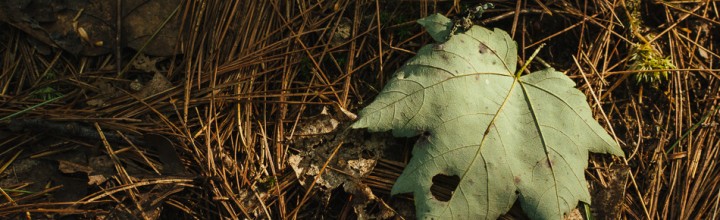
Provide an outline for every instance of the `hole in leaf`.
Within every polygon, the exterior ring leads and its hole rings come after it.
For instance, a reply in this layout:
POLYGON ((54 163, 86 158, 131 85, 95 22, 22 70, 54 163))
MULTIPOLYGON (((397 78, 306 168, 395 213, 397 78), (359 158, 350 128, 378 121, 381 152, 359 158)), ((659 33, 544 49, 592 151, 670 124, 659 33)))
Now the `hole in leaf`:
POLYGON ((516 200, 510 210, 499 218, 497 219, 530 219, 530 218, 521 207, 520 200, 516 200))
POLYGON ((437 200, 446 202, 450 200, 460 181, 460 179, 458 175, 449 176, 442 174, 437 174, 432 179, 433 184, 430 189, 432 194, 437 200))

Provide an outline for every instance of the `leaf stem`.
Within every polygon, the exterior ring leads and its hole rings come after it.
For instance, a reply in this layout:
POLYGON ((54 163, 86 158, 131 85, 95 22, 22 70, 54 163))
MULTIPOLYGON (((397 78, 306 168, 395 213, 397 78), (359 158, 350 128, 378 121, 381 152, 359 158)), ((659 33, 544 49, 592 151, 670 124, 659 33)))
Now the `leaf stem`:
POLYGON ((519 78, 522 72, 528 67, 531 62, 542 48, 545 46, 545 43, 543 43, 536 49, 527 61, 522 67, 522 68, 517 71, 516 74, 516 78, 519 78))

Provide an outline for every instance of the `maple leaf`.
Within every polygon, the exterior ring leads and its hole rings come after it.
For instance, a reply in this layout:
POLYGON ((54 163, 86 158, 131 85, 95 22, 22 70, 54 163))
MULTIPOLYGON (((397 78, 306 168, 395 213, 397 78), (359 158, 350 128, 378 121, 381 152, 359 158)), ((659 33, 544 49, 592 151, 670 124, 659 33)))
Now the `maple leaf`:
POLYGON ((517 199, 528 216, 537 219, 559 219, 580 201, 591 203, 584 174, 589 152, 606 153, 623 156, 622 150, 593 117, 584 95, 574 87, 574 82, 563 74, 551 68, 516 78, 517 46, 507 33, 499 29, 489 30, 475 25, 464 33, 451 33, 441 27, 452 27, 442 23, 450 21, 438 14, 423 22, 434 26, 428 30, 434 39, 446 39, 446 35, 453 34, 447 41, 425 46, 397 72, 371 104, 360 111, 359 120, 352 124, 353 128, 366 128, 374 132, 391 130, 395 136, 408 137, 424 134, 413 149, 412 158, 393 187, 392 194, 413 192, 418 218, 494 219, 508 211, 517 199), (449 201, 441 201, 431 193, 432 179, 437 175, 458 176, 459 182, 449 201))

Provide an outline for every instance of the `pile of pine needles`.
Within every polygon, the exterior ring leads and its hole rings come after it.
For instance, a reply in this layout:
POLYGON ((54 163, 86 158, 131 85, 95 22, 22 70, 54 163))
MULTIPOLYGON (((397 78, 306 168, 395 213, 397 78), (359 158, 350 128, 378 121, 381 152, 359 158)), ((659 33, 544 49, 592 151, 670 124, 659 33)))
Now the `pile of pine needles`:
MULTIPOLYGON (((111 157, 115 175, 75 201, 57 201, 50 195, 66 187, 52 182, 30 182, 1 187, 0 218, 42 218, 77 214, 89 218, 127 212, 142 218, 152 218, 153 209, 168 217, 207 219, 269 218, 355 218, 348 194, 338 190, 327 196, 300 185, 288 162, 294 130, 328 106, 337 106, 355 112, 374 98, 386 81, 418 48, 432 40, 414 21, 436 12, 452 16, 479 2, 403 0, 349 1, 288 1, 271 0, 265 1, 183 1, 177 16, 182 25, 176 55, 158 64, 172 86, 149 97, 138 97, 127 91, 134 69, 120 76, 115 65, 128 65, 133 54, 117 57, 113 54, 82 58, 57 49, 50 55, 39 54, 25 33, 5 25, 0 36, 0 118, 41 119, 57 123, 82 123, 101 133, 125 137, 150 133, 169 137, 186 171, 181 175, 146 178, 129 175, 126 167, 132 157, 152 171, 158 153, 134 146, 128 137, 124 143, 90 140, 53 136, 58 141, 44 155, 30 150, 49 134, 3 131, 0 135, 0 159, 3 178, 10 178, 17 160, 91 147, 111 157), (100 79, 117 88, 118 94, 98 105, 86 104, 100 79), (39 191, 23 190, 32 183, 45 187, 39 191)), ((720 214, 720 113, 720 35, 720 5, 714 1, 565 0, 537 1, 492 1, 496 8, 488 10, 478 22, 481 26, 503 28, 519 43, 520 64, 541 44, 546 44, 537 57, 573 78, 586 95, 598 121, 614 136, 626 153, 626 158, 594 156, 586 173, 592 189, 594 214, 608 218, 641 219, 717 219, 720 214)), ((410 155, 405 153, 406 160, 381 159, 372 174, 363 180, 381 200, 390 201, 389 190, 410 155)), ((544 66, 535 62, 530 69, 537 70, 544 66)), ((407 197, 397 203, 413 204, 407 197)))

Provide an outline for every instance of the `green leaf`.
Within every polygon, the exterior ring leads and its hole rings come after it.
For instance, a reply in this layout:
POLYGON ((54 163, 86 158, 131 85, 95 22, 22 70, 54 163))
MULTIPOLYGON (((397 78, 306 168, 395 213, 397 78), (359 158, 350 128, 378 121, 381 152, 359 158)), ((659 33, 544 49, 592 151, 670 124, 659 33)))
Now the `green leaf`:
POLYGON ((506 32, 496 29, 492 31, 476 26, 464 33, 454 35, 445 43, 425 46, 396 73, 376 99, 359 113, 360 119, 353 124, 353 128, 366 128, 374 132, 391 130, 395 136, 408 137, 423 134, 414 147, 412 159, 392 188, 392 194, 413 193, 419 218, 494 219, 508 211, 517 198, 526 214, 535 219, 559 219, 580 201, 591 203, 584 174, 588 159, 588 152, 609 153, 620 156, 624 155, 618 145, 593 118, 585 97, 580 91, 574 88, 574 82, 563 74, 552 69, 539 71, 517 78, 513 76, 516 68, 517 45, 506 32), (430 190, 433 177, 440 174, 459 177, 460 181, 449 202, 435 199, 430 190))
POLYGON ((418 24, 422 25, 436 42, 445 42, 448 38, 452 31, 453 23, 450 19, 440 14, 434 14, 427 17, 416 20, 418 24))

